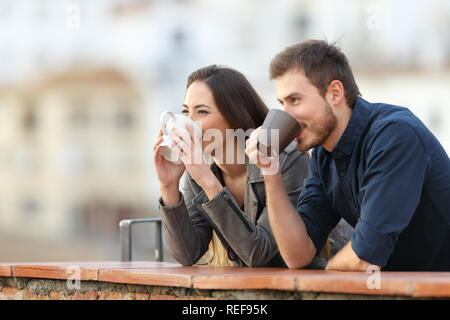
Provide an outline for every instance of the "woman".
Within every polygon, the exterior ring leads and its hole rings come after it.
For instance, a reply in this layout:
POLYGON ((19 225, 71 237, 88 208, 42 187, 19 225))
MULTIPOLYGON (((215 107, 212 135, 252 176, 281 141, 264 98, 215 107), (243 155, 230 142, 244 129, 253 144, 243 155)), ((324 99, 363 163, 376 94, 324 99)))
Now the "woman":
MULTIPOLYGON (((188 79, 182 112, 196 122, 200 122, 203 134, 212 129, 219 131, 224 139, 216 139, 211 142, 192 134, 192 127, 186 126, 191 133, 191 137, 182 134, 181 130, 174 129, 170 136, 176 144, 174 148, 179 154, 181 161, 177 163, 169 162, 159 154, 159 145, 163 139, 161 130, 154 146, 155 154, 154 160, 161 191, 160 205, 165 239, 168 247, 175 259, 185 266, 200 263, 224 266, 239 265, 280 267, 285 265, 280 255, 270 227, 265 201, 264 181, 260 171, 254 164, 249 164, 245 154, 245 143, 237 143, 237 138, 230 135, 231 129, 245 131, 260 126, 269 110, 244 76, 234 69, 213 65, 193 72, 188 79), (191 164, 194 143, 200 143, 205 151, 212 142, 215 147, 211 152, 213 162, 210 166, 204 160, 200 163, 191 164), (182 193, 179 192, 179 182, 185 170, 182 193), (228 154, 233 154, 232 161, 222 161, 228 154), (236 161, 241 157, 246 161, 236 161)), ((295 150, 295 143, 291 143, 280 155, 280 169, 291 202, 295 205, 303 184, 303 179, 309 175, 309 160, 307 154, 295 150)))

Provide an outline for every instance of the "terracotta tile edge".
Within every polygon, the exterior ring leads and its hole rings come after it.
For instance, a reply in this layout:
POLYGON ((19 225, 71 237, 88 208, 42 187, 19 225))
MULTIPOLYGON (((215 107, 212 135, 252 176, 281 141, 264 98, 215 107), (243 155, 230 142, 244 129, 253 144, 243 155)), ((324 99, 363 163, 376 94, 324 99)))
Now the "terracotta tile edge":
POLYGON ((370 296, 407 296, 412 297, 414 293, 414 283, 410 281, 398 280, 389 280, 381 281, 380 288, 369 288, 366 283, 365 283, 359 279, 341 279, 337 278, 331 279, 321 278, 305 279, 297 278, 297 284, 296 291, 312 292, 325 293, 367 295, 370 296))
POLYGON ((450 298, 450 282, 445 283, 425 282, 416 282, 412 284, 412 292, 411 296, 417 298, 450 298))
MULTIPOLYGON (((17 277, 28 277, 32 278, 53 279, 67 280, 73 277, 75 273, 71 273, 69 268, 73 265, 65 266, 53 266, 31 265, 19 265, 13 265, 11 270, 12 276, 17 277)), ((97 271, 90 269, 80 267, 74 264, 73 266, 79 267, 80 272, 79 277, 81 281, 98 281, 98 276, 97 271)))
MULTIPOLYGON (((381 289, 369 289, 366 284, 364 278, 350 278, 335 276, 327 277, 305 276, 289 276, 264 274, 260 275, 195 275, 189 272, 180 274, 162 273, 152 274, 151 269, 162 269, 160 268, 149 268, 147 282, 145 278, 145 272, 141 272, 144 280, 140 282, 137 275, 133 282, 133 276, 129 277, 130 282, 125 275, 123 281, 119 281, 110 276, 110 281, 101 275, 105 272, 123 271, 133 269, 147 269, 130 267, 118 268, 108 267, 98 268, 94 266, 93 268, 80 267, 80 281, 99 281, 113 283, 122 283, 155 286, 172 287, 179 287, 210 290, 275 290, 325 293, 365 295, 372 296, 404 296, 416 298, 450 298, 450 281, 443 281, 439 278, 435 281, 418 280, 401 278, 396 279, 390 278, 381 281, 381 289), (249 281, 240 287, 239 279, 245 279, 249 281), (169 277, 180 278, 178 283, 176 278, 172 282, 169 277), (206 284, 208 280, 215 282, 211 285, 206 284), (261 284, 258 283, 258 278, 262 278, 261 284)), ((68 270, 71 265, 64 266, 52 265, 25 265, 19 264, 4 264, 1 269, 7 272, 0 275, 6 277, 23 277, 66 280, 72 277, 68 270)))
POLYGON ((2 271, 0 271, 0 277, 11 277, 13 276, 12 271, 12 265, 4 265, 2 266, 1 266, 0 270, 4 270, 2 271))
MULTIPOLYGON (((155 281, 151 280, 147 281, 143 281, 130 279, 130 280, 111 279, 111 276, 107 274, 116 272, 114 271, 133 270, 133 268, 119 269, 106 268, 102 268, 98 270, 98 281, 102 282, 117 283, 121 283, 143 285, 155 286, 170 287, 174 287, 193 288, 193 276, 189 274, 171 274, 169 273, 165 275, 163 274, 153 274, 150 272, 147 274, 150 276, 162 277, 166 276, 171 277, 189 277, 188 282, 187 280, 185 285, 179 283, 175 283, 167 280, 165 284, 163 279, 163 281, 155 281)), ((136 269, 141 271, 141 268, 136 269)))
POLYGON ((271 290, 292 291, 296 290, 295 278, 279 276, 261 275, 241 275, 237 276, 233 275, 217 276, 198 275, 193 277, 193 288, 197 289, 218 290, 271 290), (254 281, 253 283, 243 285, 238 282, 241 280, 254 281), (213 286, 207 283, 211 281, 216 282, 213 286), (262 280, 262 284, 258 284, 259 280, 262 280))

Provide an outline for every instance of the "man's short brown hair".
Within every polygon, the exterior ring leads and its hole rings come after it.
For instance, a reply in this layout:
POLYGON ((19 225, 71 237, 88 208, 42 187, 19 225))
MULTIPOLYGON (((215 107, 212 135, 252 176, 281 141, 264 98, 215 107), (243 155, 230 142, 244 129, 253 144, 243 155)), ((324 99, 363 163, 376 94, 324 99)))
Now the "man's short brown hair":
POLYGON ((344 88, 346 101, 349 107, 353 108, 356 101, 360 93, 353 76, 351 68, 345 55, 334 45, 321 40, 310 40, 288 47, 273 58, 270 65, 270 79, 275 79, 281 76, 291 69, 298 69, 303 70, 306 76, 313 85, 317 87, 321 95, 324 97, 330 83, 334 80, 338 80, 342 83, 344 88))

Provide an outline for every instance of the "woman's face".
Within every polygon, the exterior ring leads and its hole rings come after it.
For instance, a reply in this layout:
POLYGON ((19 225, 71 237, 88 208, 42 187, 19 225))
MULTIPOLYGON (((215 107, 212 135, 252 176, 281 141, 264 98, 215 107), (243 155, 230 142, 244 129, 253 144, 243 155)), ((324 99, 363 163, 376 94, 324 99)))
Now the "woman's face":
MULTIPOLYGON (((182 106, 182 113, 187 116, 192 120, 197 122, 201 122, 202 128, 202 133, 204 138, 202 144, 203 150, 205 150, 208 145, 214 142, 214 148, 223 148, 226 137, 226 129, 230 129, 232 128, 220 112, 215 102, 211 89, 202 81, 195 81, 187 88, 183 105, 182 106), (205 132, 210 129, 217 129, 207 132, 213 135, 210 141, 205 141, 205 139, 209 139, 207 134, 205 137, 205 132), (219 139, 218 131, 221 131, 221 139, 219 139)), ((212 150, 210 155, 215 156, 214 151, 212 150)))

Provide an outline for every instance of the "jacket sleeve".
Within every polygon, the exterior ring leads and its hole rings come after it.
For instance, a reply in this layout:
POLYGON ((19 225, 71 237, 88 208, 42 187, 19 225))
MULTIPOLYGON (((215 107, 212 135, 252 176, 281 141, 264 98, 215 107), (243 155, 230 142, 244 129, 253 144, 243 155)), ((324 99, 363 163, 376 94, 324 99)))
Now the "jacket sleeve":
MULTIPOLYGON (((228 189, 226 187, 214 198, 202 205, 216 227, 224 237, 232 249, 247 266, 254 267, 263 266, 270 262, 279 251, 269 223, 267 208, 264 200, 263 209, 257 221, 256 225, 251 222, 239 207, 228 189)), ((309 160, 307 154, 294 151, 287 154, 286 158, 280 160, 280 166, 283 179, 290 201, 295 206, 303 184, 303 179, 307 177, 309 172, 309 160)))
POLYGON ((203 255, 208 249, 209 243, 212 237, 212 229, 209 223, 202 217, 196 204, 192 201, 195 196, 189 184, 189 176, 185 174, 183 186, 183 193, 180 193, 180 202, 174 206, 164 206, 160 197, 159 201, 159 207, 162 217, 163 231, 167 246, 172 255, 177 261, 186 266, 195 264, 203 255))

